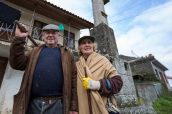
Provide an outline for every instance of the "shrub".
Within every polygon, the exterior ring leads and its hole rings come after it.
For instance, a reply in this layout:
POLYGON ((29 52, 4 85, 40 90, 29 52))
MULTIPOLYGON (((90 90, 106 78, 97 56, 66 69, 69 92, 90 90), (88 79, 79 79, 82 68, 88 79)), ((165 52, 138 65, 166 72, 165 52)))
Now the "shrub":
POLYGON ((156 110, 157 114, 172 114, 172 94, 170 93, 168 94, 163 96, 156 100, 153 104, 154 109, 156 110))

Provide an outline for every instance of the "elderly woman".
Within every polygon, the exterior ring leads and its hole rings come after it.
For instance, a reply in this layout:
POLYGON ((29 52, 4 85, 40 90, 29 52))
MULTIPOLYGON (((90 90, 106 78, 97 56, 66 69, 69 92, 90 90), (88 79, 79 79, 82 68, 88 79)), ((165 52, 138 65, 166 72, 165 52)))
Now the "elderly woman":
POLYGON ((85 36, 81 38, 80 38, 78 42, 78 46, 80 54, 81 55, 79 59, 76 64, 77 68, 77 86, 78 98, 79 114, 108 114, 108 112, 105 106, 107 102, 107 97, 117 93, 121 90, 123 83, 121 78, 117 73, 116 69, 114 67, 107 58, 95 52, 95 43, 94 45, 95 38, 90 36, 85 36))

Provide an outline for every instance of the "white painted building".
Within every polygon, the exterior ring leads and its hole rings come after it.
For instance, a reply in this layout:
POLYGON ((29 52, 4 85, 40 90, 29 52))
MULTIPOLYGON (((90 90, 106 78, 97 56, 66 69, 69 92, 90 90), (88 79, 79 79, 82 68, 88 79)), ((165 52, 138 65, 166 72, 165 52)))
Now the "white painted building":
MULTIPOLYGON (((20 86, 23 73, 22 71, 18 71, 11 68, 8 61, 10 43, 13 36, 14 24, 14 20, 18 20, 20 22, 24 24, 29 28, 29 32, 32 37, 34 38, 37 43, 42 43, 40 36, 41 28, 47 24, 52 23, 57 24, 61 24, 61 22, 64 26, 64 30, 65 31, 61 32, 59 43, 63 45, 66 45, 72 49, 75 50, 77 49, 77 42, 80 36, 80 30, 83 29, 89 29, 93 27, 93 23, 90 22, 61 8, 50 3, 45 0, 5 0, 0 2, 0 55, 0 114, 10 114, 12 110, 13 100, 13 95, 14 95, 18 92, 19 86, 20 86)), ((28 47, 32 46, 31 42, 28 39, 28 47)))

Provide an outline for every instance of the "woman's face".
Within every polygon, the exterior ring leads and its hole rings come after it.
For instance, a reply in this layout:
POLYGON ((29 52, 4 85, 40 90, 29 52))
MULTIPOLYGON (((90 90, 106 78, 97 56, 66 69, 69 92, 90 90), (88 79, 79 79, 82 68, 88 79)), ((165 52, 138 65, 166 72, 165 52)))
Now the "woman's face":
POLYGON ((89 55, 94 52, 94 44, 91 40, 87 39, 83 39, 85 40, 82 40, 79 46, 79 49, 83 56, 84 55, 89 55))

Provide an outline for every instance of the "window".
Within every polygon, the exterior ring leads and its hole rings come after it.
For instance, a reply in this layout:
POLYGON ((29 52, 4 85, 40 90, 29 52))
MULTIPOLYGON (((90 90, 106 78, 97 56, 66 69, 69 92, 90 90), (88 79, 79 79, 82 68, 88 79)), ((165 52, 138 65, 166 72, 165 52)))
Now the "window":
POLYGON ((6 31, 12 31, 14 23, 15 20, 19 20, 21 15, 21 12, 20 11, 13 8, 1 2, 0 3, 0 27, 6 31))
POLYGON ((128 63, 124 62, 124 66, 126 71, 128 70, 128 63))
POLYGON ((161 72, 160 71, 159 74, 161 78, 161 81, 163 76, 161 72))
POLYGON ((34 23, 32 31, 32 37, 35 39, 41 40, 41 31, 42 27, 43 27, 47 24, 42 22, 41 22, 37 20, 35 20, 34 23))
POLYGON ((157 78, 160 79, 157 69, 155 69, 155 73, 157 78))
POLYGON ((71 32, 69 32, 65 30, 64 31, 64 45, 65 45, 72 49, 75 49, 75 34, 71 32))
POLYGON ((2 39, 6 41, 10 41, 10 37, 11 38, 13 34, 12 33, 14 26, 14 24, 15 20, 19 20, 21 15, 21 12, 1 2, 0 3, 0 39, 2 39))

